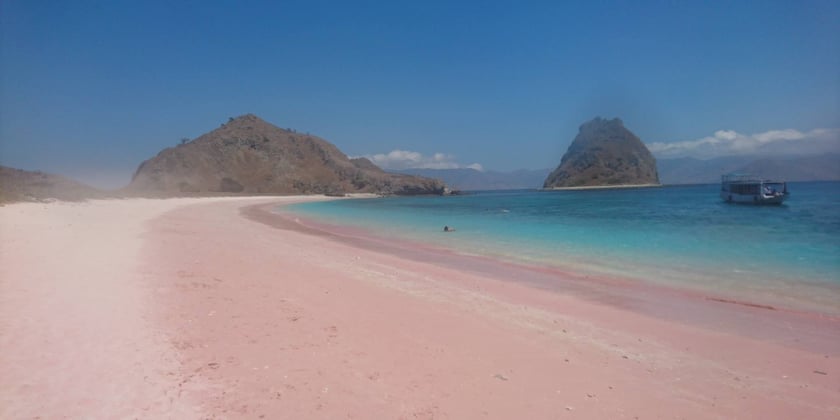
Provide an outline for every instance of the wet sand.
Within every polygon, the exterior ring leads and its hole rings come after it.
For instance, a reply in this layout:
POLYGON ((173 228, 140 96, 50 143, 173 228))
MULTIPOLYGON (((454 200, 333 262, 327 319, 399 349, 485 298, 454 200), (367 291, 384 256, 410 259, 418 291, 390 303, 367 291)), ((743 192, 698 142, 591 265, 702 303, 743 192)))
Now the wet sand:
POLYGON ((677 291, 642 287, 616 279, 595 279, 455 255, 409 243, 384 242, 349 231, 329 231, 269 212, 264 204, 314 199, 292 198, 97 201, 76 205, 56 203, 11 205, 0 209, 0 418, 62 417, 249 418, 836 418, 840 413, 840 349, 837 319, 713 300, 677 291))

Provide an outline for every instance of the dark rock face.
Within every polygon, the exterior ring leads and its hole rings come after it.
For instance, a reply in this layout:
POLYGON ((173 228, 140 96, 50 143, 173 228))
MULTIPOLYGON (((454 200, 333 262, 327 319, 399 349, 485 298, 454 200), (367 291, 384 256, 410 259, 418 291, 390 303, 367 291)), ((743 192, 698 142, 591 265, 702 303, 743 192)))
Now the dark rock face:
POLYGON ((621 119, 606 120, 599 117, 581 125, 579 132, 563 157, 559 166, 545 179, 544 188, 659 184, 655 158, 638 137, 624 127, 621 119))
POLYGON ((131 193, 176 195, 186 193, 331 194, 362 192, 386 194, 442 194, 446 186, 438 180, 386 173, 366 159, 350 159, 332 144, 318 137, 279 128, 249 114, 231 120, 219 128, 183 144, 161 151, 157 156, 141 163, 127 189, 131 193))

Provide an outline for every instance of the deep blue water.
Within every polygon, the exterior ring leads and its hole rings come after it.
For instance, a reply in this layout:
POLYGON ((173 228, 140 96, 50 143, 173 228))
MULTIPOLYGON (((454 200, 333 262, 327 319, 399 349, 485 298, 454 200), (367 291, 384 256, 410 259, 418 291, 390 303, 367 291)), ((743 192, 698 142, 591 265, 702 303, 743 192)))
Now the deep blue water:
MULTIPOLYGON (((505 259, 599 272, 652 281, 713 288, 724 287, 786 293, 804 285, 829 285, 832 292, 840 285, 840 183, 836 182, 789 183, 790 197, 784 205, 767 207, 726 204, 718 198, 718 185, 678 186, 657 188, 560 191, 504 191, 445 197, 397 197, 316 202, 293 206, 292 210, 322 221, 365 228, 376 234, 432 243, 468 254, 489 255, 505 259), (457 232, 442 233, 444 225, 455 227, 457 232)), ((827 301, 840 300, 840 296, 823 296, 827 301)))

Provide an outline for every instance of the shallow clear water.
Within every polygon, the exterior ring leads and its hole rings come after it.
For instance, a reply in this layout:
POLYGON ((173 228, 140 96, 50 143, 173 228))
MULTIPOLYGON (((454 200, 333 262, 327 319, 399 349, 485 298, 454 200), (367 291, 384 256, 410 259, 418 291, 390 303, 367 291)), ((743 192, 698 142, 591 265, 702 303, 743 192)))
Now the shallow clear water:
POLYGON ((764 207, 726 204, 718 198, 718 185, 682 186, 639 189, 481 192, 469 195, 445 197, 397 197, 316 202, 292 206, 291 210, 324 222, 360 227, 380 235, 425 242, 469 254, 489 255, 499 258, 623 276, 648 281, 699 288, 726 288, 754 293, 808 293, 819 295, 829 290, 828 296, 813 296, 829 305, 840 305, 840 296, 832 295, 840 284, 840 183, 836 182, 789 183, 790 198, 784 205, 764 207), (443 225, 455 227, 457 232, 443 233, 443 225))

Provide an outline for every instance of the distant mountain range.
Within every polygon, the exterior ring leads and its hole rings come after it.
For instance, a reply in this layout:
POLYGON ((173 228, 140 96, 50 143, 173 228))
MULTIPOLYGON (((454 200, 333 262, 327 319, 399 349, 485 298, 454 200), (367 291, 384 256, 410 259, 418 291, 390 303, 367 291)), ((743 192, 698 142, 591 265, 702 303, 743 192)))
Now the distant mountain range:
MULTIPOLYGON (((840 180, 840 153, 817 156, 781 158, 772 158, 752 156, 724 157, 705 160, 690 158, 666 159, 656 159, 660 182, 664 185, 718 183, 721 175, 728 173, 748 173, 767 178, 773 178, 790 181, 840 180)), ((508 189, 534 189, 541 188, 552 169, 520 170, 510 172, 490 171, 480 171, 472 169, 422 169, 418 168, 390 172, 414 175, 441 180, 453 189, 472 191, 508 189)))
POLYGON ((466 168, 456 169, 436 169, 415 168, 395 171, 390 172, 439 179, 452 189, 464 191, 495 190, 540 188, 551 170, 547 169, 531 170, 519 170, 510 172, 488 171, 481 171, 466 168))
POLYGON ((720 175, 730 173, 742 173, 788 181, 840 180, 840 153, 815 156, 787 157, 767 157, 747 156, 725 157, 704 160, 692 158, 664 159, 658 159, 657 164, 660 180, 663 184, 691 184, 714 183, 720 182, 720 175))

